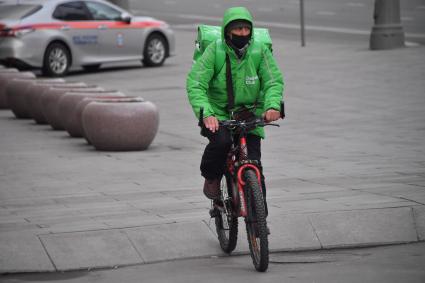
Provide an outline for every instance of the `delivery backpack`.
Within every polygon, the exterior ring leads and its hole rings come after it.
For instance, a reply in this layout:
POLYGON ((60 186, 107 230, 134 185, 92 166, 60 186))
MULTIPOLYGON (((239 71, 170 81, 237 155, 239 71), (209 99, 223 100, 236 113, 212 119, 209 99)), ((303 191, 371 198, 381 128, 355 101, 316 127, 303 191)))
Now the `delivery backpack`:
MULTIPOLYGON (((225 50, 221 38, 221 26, 199 25, 197 38, 195 42, 195 48, 193 58, 194 63, 198 60, 209 45, 209 44, 213 43, 217 44, 216 50, 215 63, 215 75, 223 68, 226 58, 225 50)), ((257 70, 261 61, 262 51, 262 45, 266 46, 272 53, 272 41, 268 29, 264 28, 253 28, 253 35, 255 39, 251 55, 254 62, 257 70)))

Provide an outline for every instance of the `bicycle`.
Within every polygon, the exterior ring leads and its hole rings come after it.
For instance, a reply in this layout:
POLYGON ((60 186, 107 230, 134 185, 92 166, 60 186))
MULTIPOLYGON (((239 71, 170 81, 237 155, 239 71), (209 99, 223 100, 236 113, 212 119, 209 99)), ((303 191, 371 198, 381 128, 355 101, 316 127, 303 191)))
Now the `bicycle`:
MULTIPOLYGON (((246 142, 246 137, 249 130, 258 126, 262 127, 267 126, 279 126, 281 125, 270 123, 266 123, 263 118, 258 117, 249 121, 227 120, 218 122, 221 127, 225 127, 231 131, 232 145, 227 158, 224 175, 221 181, 219 199, 212 201, 212 207, 210 211, 211 218, 215 218, 215 224, 218 238, 221 248, 225 253, 229 254, 236 248, 238 233, 238 218, 243 216, 245 221, 250 253, 254 266, 257 271, 264 272, 267 270, 269 261, 268 234, 269 234, 266 219, 266 210, 262 192, 261 179, 261 174, 258 161, 248 159, 248 150, 246 142)), ((203 120, 203 110, 201 107, 199 119, 199 126, 204 127, 203 120)), ((284 118, 284 106, 282 102, 281 107, 281 118, 284 118)))

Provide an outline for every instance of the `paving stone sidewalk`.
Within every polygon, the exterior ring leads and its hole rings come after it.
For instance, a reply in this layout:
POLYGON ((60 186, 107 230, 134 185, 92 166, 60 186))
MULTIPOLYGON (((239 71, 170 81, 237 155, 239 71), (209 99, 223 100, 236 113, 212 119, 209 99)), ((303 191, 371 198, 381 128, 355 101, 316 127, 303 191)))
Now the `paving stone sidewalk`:
MULTIPOLYGON (((202 180, 199 174, 199 160, 206 142, 199 134, 195 119, 187 102, 185 91, 185 77, 190 67, 195 33, 191 30, 177 30, 177 56, 170 59, 164 67, 151 69, 138 67, 108 70, 90 74, 76 73, 65 78, 70 81, 82 81, 120 90, 129 95, 140 95, 158 105, 161 118, 159 132, 150 149, 142 152, 98 152, 81 139, 70 138, 64 132, 51 130, 48 126, 35 125, 31 120, 16 120, 9 110, 0 110, 0 272, 54 271, 131 265, 183 258, 222 255, 215 235, 213 222, 208 218, 209 203, 201 193, 202 180)), ((287 118, 279 128, 268 129, 263 145, 263 159, 268 187, 270 245, 271 251, 317 249, 423 241, 425 237, 425 48, 421 46, 387 51, 369 51, 366 45, 311 43, 305 48, 299 48, 298 43, 275 39, 274 43, 275 55, 285 74, 287 118)), ((240 222, 241 233, 236 253, 244 253, 248 250, 243 226, 240 222)))

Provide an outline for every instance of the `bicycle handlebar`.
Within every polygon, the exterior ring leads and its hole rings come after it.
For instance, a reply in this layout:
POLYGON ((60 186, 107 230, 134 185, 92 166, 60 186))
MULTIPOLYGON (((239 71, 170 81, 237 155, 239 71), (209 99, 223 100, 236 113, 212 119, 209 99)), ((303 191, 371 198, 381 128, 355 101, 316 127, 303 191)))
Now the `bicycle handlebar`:
MULTIPOLYGON (((204 126, 203 121, 203 117, 204 119, 203 115, 204 109, 205 108, 201 107, 200 110, 198 126, 202 127, 204 126)), ((285 110, 284 101, 281 101, 280 105, 281 107, 280 115, 281 119, 284 119, 285 117, 285 110)))
MULTIPOLYGON (((256 117, 256 118, 250 121, 246 121, 230 120, 219 121, 219 125, 230 129, 241 128, 247 128, 255 126, 263 127, 266 126, 275 126, 280 127, 280 124, 268 123, 261 117, 256 117)), ((203 118, 203 114, 204 110, 201 106, 200 110, 198 126, 202 128, 204 127, 203 118)), ((285 117, 284 111, 285 110, 281 111, 281 118, 285 117)), ((283 103, 282 101, 281 109, 284 109, 283 103)))

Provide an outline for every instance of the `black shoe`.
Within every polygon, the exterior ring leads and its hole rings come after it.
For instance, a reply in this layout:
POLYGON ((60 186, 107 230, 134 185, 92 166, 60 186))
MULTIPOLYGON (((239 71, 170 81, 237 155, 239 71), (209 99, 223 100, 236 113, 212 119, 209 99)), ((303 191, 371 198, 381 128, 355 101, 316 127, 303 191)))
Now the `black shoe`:
POLYGON ((220 192, 220 180, 216 179, 210 179, 212 180, 206 179, 205 180, 203 190, 204 193, 207 198, 214 200, 219 198, 220 192))
POLYGON ((218 208, 216 207, 214 207, 210 209, 209 212, 211 218, 219 217, 220 216, 220 212, 218 208))

